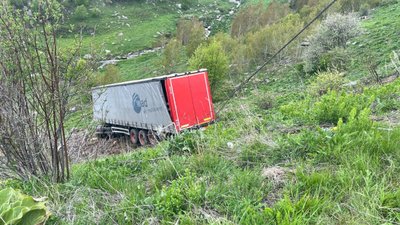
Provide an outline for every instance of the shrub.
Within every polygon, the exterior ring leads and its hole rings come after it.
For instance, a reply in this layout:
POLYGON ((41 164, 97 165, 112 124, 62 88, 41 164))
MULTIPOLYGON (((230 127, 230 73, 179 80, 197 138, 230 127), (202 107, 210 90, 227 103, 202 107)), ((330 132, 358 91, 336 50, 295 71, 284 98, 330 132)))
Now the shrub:
POLYGON ((327 123, 336 124, 342 118, 345 122, 349 117, 351 111, 355 109, 358 112, 366 108, 369 108, 375 98, 374 96, 370 97, 364 95, 350 94, 346 94, 345 92, 329 91, 328 94, 321 97, 320 101, 315 103, 312 110, 315 116, 316 120, 320 123, 327 123))
POLYGON ((360 22, 357 16, 353 14, 344 15, 340 14, 334 14, 328 16, 322 23, 317 30, 317 32, 309 38, 310 40, 310 45, 307 49, 305 53, 305 59, 306 63, 305 70, 307 72, 315 72, 320 67, 319 63, 322 55, 336 48, 341 48, 345 49, 347 46, 347 42, 352 38, 356 37, 362 33, 362 30, 360 26, 360 22))
MULTIPOLYGON (((289 14, 279 22, 269 25, 258 31, 247 35, 246 40, 249 49, 248 53, 248 57, 254 59, 255 63, 263 62, 268 58, 275 53, 292 37, 293 37, 298 30, 298 27, 303 27, 303 22, 298 14, 289 14)), ((294 44, 283 52, 280 56, 281 58, 288 55, 294 55, 296 45, 294 44)))
POLYGON ((95 7, 89 9, 90 15, 92 17, 96 17, 94 18, 100 17, 101 13, 101 10, 99 8, 95 7))
POLYGON ((75 19, 80 20, 86 19, 89 15, 88 11, 85 5, 79 5, 75 10, 73 16, 75 19))
POLYGON ((117 66, 113 65, 108 65, 105 69, 105 70, 104 74, 100 75, 97 79, 96 83, 98 84, 96 85, 105 85, 113 83, 120 82, 121 80, 120 72, 117 66))
POLYGON ((10 188, 7 188, 0 191, 0 224, 30 224, 34 225, 39 224, 44 224, 49 216, 50 214, 47 209, 44 203, 33 198, 29 196, 23 194, 10 188))
POLYGON ((196 18, 195 17, 189 20, 187 19, 183 19, 179 20, 177 28, 177 39, 181 41, 182 45, 186 46, 187 54, 188 56, 192 56, 194 52, 197 48, 205 39, 205 31, 203 23, 196 18))
POLYGON ((211 89, 213 95, 213 99, 217 101, 221 99, 222 94, 220 90, 221 89, 229 69, 228 59, 224 52, 220 43, 213 40, 210 44, 203 44, 195 51, 194 56, 190 58, 189 63, 191 68, 194 69, 207 68, 208 70, 211 89))
POLYGON ((274 23, 278 21, 290 13, 290 9, 288 4, 283 4, 274 0, 267 6, 261 1, 257 4, 252 4, 240 10, 237 14, 233 20, 231 30, 231 35, 235 37, 239 37, 263 27, 274 23))
POLYGON ((164 68, 166 73, 170 73, 174 71, 176 67, 176 66, 180 61, 182 57, 181 58, 182 47, 181 43, 176 39, 172 39, 166 46, 164 50, 163 55, 162 64, 164 68))
POLYGON ((319 73, 316 79, 309 85, 308 90, 310 94, 316 96, 320 96, 325 94, 329 91, 333 90, 337 91, 340 90, 345 83, 346 80, 344 78, 342 73, 334 72, 323 72, 319 73))

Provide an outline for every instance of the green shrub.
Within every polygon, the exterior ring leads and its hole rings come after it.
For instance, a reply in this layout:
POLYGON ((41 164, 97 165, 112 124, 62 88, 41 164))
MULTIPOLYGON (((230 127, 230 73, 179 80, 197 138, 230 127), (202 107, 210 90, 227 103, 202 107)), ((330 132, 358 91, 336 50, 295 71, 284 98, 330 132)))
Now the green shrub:
POLYGON ((95 18, 100 17, 101 13, 102 13, 100 9, 96 7, 93 7, 89 9, 89 12, 90 16, 95 18))
POLYGON ((227 75, 229 68, 229 64, 228 59, 224 52, 220 43, 213 40, 210 44, 203 44, 199 46, 199 47, 189 61, 190 67, 193 69, 199 69, 204 68, 208 69, 208 74, 211 90, 213 96, 213 100, 217 101, 220 100, 223 93, 220 92, 220 90, 224 84, 224 81, 227 75))
MULTIPOLYGON (((362 32, 359 19, 356 15, 352 14, 345 15, 339 14, 334 14, 328 16, 322 23, 317 30, 315 34, 309 37, 310 41, 310 45, 307 49, 304 55, 306 63, 304 68, 306 73, 311 73, 328 66, 331 62, 335 54, 325 55, 326 59, 321 62, 321 58, 324 54, 337 48, 341 48, 345 49, 347 46, 347 42, 352 38, 359 36, 362 32)), ((341 51, 336 50, 337 53, 341 51)), ((341 61, 340 57, 337 58, 341 61)))
POLYGON ((184 46, 186 46, 186 51, 188 56, 191 57, 200 44, 205 40, 205 31, 203 23, 199 20, 194 17, 190 19, 181 19, 178 21, 177 30, 177 38, 181 43, 184 46))
POLYGON ((368 97, 364 95, 356 94, 348 94, 344 92, 330 91, 327 95, 322 96, 320 100, 316 102, 312 110, 315 116, 316 120, 320 123, 328 123, 335 124, 342 118, 345 122, 349 117, 351 112, 354 108, 358 112, 366 108, 369 108, 375 98, 374 96, 368 97))
POLYGON ((45 223, 50 214, 47 209, 44 203, 33 198, 29 196, 23 194, 10 188, 7 188, 0 191, 0 224, 22 224, 33 225, 45 223))
POLYGON ((73 17, 77 20, 82 20, 86 19, 89 15, 89 13, 85 5, 81 5, 77 6, 74 12, 73 17))
POLYGON ((375 95, 369 96, 362 94, 357 94, 347 93, 343 91, 328 91, 328 93, 315 100, 309 97, 302 101, 298 102, 293 102, 288 104, 281 107, 280 110, 283 114, 292 118, 297 119, 303 122, 309 123, 316 122, 320 124, 328 123, 331 124, 336 124, 341 118, 346 122, 351 112, 355 108, 359 113, 362 109, 369 108, 375 99, 375 95))
POLYGON ((174 72, 177 67, 178 64, 181 60, 183 58, 181 54, 182 52, 182 46, 181 42, 176 39, 172 39, 165 47, 163 54, 162 65, 163 66, 166 73, 169 73, 174 72))
POLYGON ((121 82, 122 78, 121 78, 119 69, 117 66, 113 65, 107 65, 104 73, 96 77, 96 84, 99 85, 105 85, 114 83, 119 82, 121 82))
POLYGON ((317 76, 315 80, 308 86, 308 90, 311 95, 316 96, 320 96, 325 94, 329 91, 336 90, 334 91, 339 91, 345 83, 346 81, 343 74, 338 72, 320 72, 317 76))

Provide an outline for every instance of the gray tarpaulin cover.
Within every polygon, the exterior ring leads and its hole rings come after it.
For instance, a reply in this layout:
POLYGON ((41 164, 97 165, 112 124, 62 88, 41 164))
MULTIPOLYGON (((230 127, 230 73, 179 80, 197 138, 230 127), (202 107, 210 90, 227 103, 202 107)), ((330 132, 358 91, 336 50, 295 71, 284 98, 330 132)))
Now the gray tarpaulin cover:
POLYGON ((174 129, 173 124, 167 108, 160 81, 149 81, 144 83, 134 83, 112 86, 107 86, 93 89, 92 94, 94 105, 93 112, 95 120, 99 120, 107 123, 141 128, 162 129, 174 129))

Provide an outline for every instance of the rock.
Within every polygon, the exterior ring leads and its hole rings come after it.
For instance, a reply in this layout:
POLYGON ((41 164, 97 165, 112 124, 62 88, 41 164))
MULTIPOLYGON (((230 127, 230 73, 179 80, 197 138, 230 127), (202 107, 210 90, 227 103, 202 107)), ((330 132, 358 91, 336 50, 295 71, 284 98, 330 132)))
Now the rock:
POLYGON ((71 112, 76 112, 77 111, 77 107, 73 107, 68 110, 71 112))
POLYGON ((83 58, 86 59, 92 59, 93 58, 91 54, 85 54, 83 58))

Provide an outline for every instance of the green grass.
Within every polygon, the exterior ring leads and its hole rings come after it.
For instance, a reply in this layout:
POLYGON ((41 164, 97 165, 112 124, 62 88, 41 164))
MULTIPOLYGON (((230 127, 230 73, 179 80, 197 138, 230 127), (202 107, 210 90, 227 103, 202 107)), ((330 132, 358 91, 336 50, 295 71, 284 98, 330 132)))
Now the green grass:
POLYGON ((400 42, 399 38, 400 33, 399 29, 400 25, 400 21, 392 18, 398 18, 400 15, 400 3, 394 3, 377 9, 371 13, 371 17, 362 22, 362 26, 366 32, 351 42, 350 53, 354 56, 353 65, 351 69, 357 75, 354 77, 359 77, 368 73, 366 67, 372 63, 378 63, 379 65, 378 69, 381 74, 387 72, 385 67, 390 61, 393 51, 398 51, 400 48, 400 42), (370 60, 366 59, 370 58, 370 60))
MULTIPOLYGON (((63 184, 53 184, 33 179, 28 182, 8 181, 0 183, 0 187, 10 186, 21 189, 28 194, 49 197, 49 207, 53 213, 49 224, 149 224, 154 223, 169 224, 400 224, 399 164, 400 160, 400 126, 371 120, 376 116, 387 116, 391 111, 400 111, 400 79, 386 85, 364 86, 359 90, 345 89, 328 92, 320 96, 312 95, 307 91, 314 78, 301 77, 292 65, 276 71, 270 71, 248 87, 221 112, 218 122, 203 130, 188 132, 165 141, 153 148, 141 148, 124 155, 106 157, 98 160, 74 165, 71 180, 63 184), (267 168, 282 168, 275 176, 264 175, 267 168), (267 77, 269 82, 261 82, 267 77)), ((160 64, 162 54, 153 53, 117 64, 122 80, 138 79, 163 74, 160 64)), ((394 39, 396 22, 388 23, 390 15, 398 15, 399 4, 382 7, 374 13, 374 17, 363 24, 371 34, 383 33, 384 37, 372 36, 371 39, 394 39), (382 24, 386 24, 386 30, 379 30, 382 24), (384 22, 377 23, 378 18, 384 22)), ((372 42, 369 51, 377 52, 377 59, 385 61, 396 45, 377 43, 381 48, 374 47, 372 42)), ((362 52, 364 47, 354 46, 353 50, 362 52)), ((80 116, 73 116, 71 121, 78 121, 80 116)), ((355 69, 347 72, 354 73, 360 72, 355 69)), ((183 61, 182 68, 187 65, 183 61)))
POLYGON ((188 10, 178 14, 178 9, 174 4, 163 2, 155 4, 133 2, 135 3, 116 3, 105 6, 97 6, 101 12, 98 17, 90 17, 81 21, 73 18, 69 19, 62 28, 61 33, 60 46, 64 48, 76 43, 79 38, 76 34, 82 33, 82 50, 86 53, 94 52, 101 56, 106 56, 106 50, 110 51, 111 56, 121 55, 141 50, 161 46, 160 42, 164 34, 173 34, 176 29, 176 23, 180 17, 203 16, 205 21, 211 22, 216 26, 214 19, 216 12, 210 9, 210 5, 216 9, 226 12, 234 6, 226 0, 217 2, 208 0, 199 0, 197 4, 192 5, 188 10), (203 11, 210 11, 205 17, 203 11), (73 24, 72 29, 70 24, 73 24))

